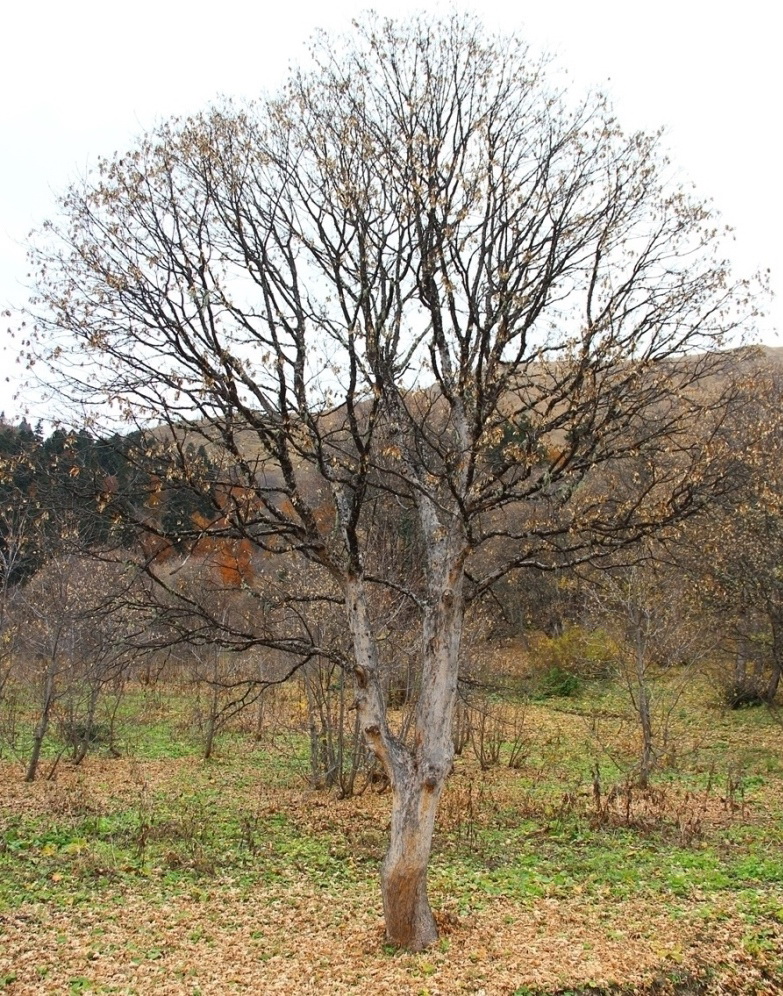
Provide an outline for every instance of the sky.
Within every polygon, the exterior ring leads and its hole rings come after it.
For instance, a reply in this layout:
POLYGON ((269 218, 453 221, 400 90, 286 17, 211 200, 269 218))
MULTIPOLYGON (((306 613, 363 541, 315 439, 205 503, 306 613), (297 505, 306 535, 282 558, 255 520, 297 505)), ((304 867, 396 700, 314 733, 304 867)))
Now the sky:
MULTIPOLYGON (((25 394, 16 358, 18 339, 5 330, 17 328, 28 295, 25 242, 30 231, 56 212, 56 197, 71 181, 85 176, 98 157, 129 149, 139 135, 167 117, 198 111, 220 94, 244 97, 275 90, 289 66, 303 59, 307 40, 318 27, 341 32, 368 5, 344 0, 269 3, 139 0, 122 5, 101 0, 28 0, 5 7, 0 26, 0 311, 10 311, 0 327, 0 408, 10 418, 24 409, 25 394)), ((608 92, 625 130, 666 128, 665 143, 679 178, 709 200, 735 233, 729 252, 740 275, 770 268, 772 289, 777 291, 759 325, 760 340, 778 346, 777 328, 783 329, 783 191, 779 132, 783 71, 775 5, 763 0, 719 4, 697 0, 658 0, 656 4, 619 0, 518 0, 514 3, 487 0, 477 9, 487 26, 524 36, 535 50, 551 52, 577 94, 592 86, 608 92)), ((400 16, 413 11, 443 11, 449 8, 401 0, 376 0, 377 14, 400 16)))

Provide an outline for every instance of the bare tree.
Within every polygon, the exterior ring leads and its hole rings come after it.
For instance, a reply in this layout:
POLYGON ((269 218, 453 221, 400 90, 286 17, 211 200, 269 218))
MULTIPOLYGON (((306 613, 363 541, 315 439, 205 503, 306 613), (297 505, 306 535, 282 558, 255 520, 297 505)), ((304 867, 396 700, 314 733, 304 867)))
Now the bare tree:
POLYGON ((632 566, 596 573, 588 595, 594 617, 602 620, 617 636, 617 656, 615 663, 620 681, 625 686, 639 731, 639 749, 637 761, 638 784, 646 789, 663 755, 673 754, 675 737, 674 720, 683 695, 706 655, 715 649, 715 639, 709 636, 710 622, 676 593, 677 576, 649 551, 646 560, 641 559, 632 566))
MULTIPOLYGON (((18 583, 25 575, 29 554, 34 552, 41 533, 37 520, 40 514, 34 499, 20 487, 20 481, 24 481, 29 469, 29 456, 17 446, 8 446, 6 441, 0 439, 4 443, 0 455, 0 708, 13 672, 18 632, 14 611, 18 583)), ((0 433, 7 428, 0 420, 0 433)))
POLYGON ((750 370, 746 363, 739 368, 744 403, 735 410, 727 428, 734 457, 726 473, 726 495, 710 509, 710 514, 687 525, 672 552, 707 614, 711 615, 715 630, 722 634, 724 651, 733 663, 724 680, 727 701, 735 707, 774 702, 783 674, 783 576, 780 565, 783 552, 783 417, 780 410, 783 399, 780 358, 776 351, 760 349, 750 370))
MULTIPOLYGON (((468 16, 439 21, 362 21, 348 42, 316 39, 310 68, 294 73, 278 97, 241 108, 226 106, 160 127, 126 155, 100 163, 94 175, 63 197, 64 222, 46 227, 33 254, 38 275, 36 352, 58 373, 60 396, 152 426, 169 451, 159 490, 174 482, 214 501, 214 518, 190 530, 194 548, 203 536, 249 540, 267 567, 245 586, 250 603, 245 622, 223 631, 209 606, 190 595, 182 613, 201 613, 203 636, 237 646, 265 644, 299 659, 332 659, 354 675, 360 729, 392 784, 391 838, 380 876, 388 940, 417 950, 435 941, 437 930, 427 897, 426 878, 436 811, 453 759, 452 727, 465 608, 516 568, 549 569, 606 555, 701 508, 719 481, 720 430, 727 399, 719 387, 715 346, 749 314, 748 287, 733 282, 719 257, 715 223, 704 206, 670 184, 656 137, 622 132, 599 94, 571 104, 548 84, 544 68, 519 41, 490 37, 468 16), (403 740, 390 726, 383 680, 383 652, 373 606, 375 590, 395 592, 408 603, 420 637, 418 695, 410 736, 403 740), (279 634, 269 627, 267 584, 294 610, 309 602, 343 607, 353 653, 318 646, 305 626, 279 634), (413 572, 370 555, 371 537, 390 508, 402 509, 412 532, 413 572), (276 574, 295 561, 309 564, 305 591, 288 589, 276 574), (623 486, 606 492, 599 471, 609 465, 627 467, 623 486), (207 478, 187 455, 203 442, 215 462, 207 478)), ((149 545, 143 567, 177 604, 176 574, 149 545)), ((149 507, 140 518, 163 545, 167 533, 149 507)))
MULTIPOLYGON (((258 703, 265 688, 275 683, 274 669, 261 650, 244 653, 235 653, 222 647, 218 643, 201 641, 195 644, 182 642, 176 649, 175 661, 194 694, 194 720, 201 737, 202 755, 205 760, 213 758, 219 736, 249 708, 258 703)), ((232 614, 236 606, 236 592, 213 589, 211 609, 220 611, 220 626, 230 630, 232 614)), ((200 577, 202 585, 207 579, 200 577)))
POLYGON ((13 582, 18 566, 28 542, 32 524, 28 509, 24 504, 17 502, 0 509, 0 529, 2 529, 2 542, 0 546, 0 706, 2 705, 5 691, 12 673, 17 633, 13 620, 13 605, 15 592, 13 582))
POLYGON ((125 640, 126 620, 113 601, 122 585, 121 571, 109 565, 99 565, 63 550, 50 549, 47 562, 18 592, 14 607, 14 621, 19 632, 17 643, 18 660, 15 672, 16 681, 23 681, 34 702, 36 719, 25 777, 30 782, 36 778, 43 746, 58 711, 65 727, 61 731, 74 750, 74 762, 80 763, 94 738, 99 698, 108 685, 117 683, 129 663, 129 649, 125 640))

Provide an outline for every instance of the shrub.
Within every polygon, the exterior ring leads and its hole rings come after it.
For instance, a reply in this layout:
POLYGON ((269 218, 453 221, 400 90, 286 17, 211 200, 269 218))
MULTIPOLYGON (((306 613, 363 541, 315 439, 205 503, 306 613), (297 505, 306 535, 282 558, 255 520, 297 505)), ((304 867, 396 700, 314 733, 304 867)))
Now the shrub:
POLYGON ((550 637, 540 634, 534 640, 531 647, 531 652, 538 670, 545 672, 553 668, 565 671, 580 678, 589 680, 609 677, 614 671, 618 653, 616 641, 602 629, 587 630, 579 626, 570 626, 559 635, 550 637))
POLYGON ((540 698, 569 697, 578 693, 582 683, 577 675, 558 666, 550 666, 538 679, 534 689, 534 696, 540 698))

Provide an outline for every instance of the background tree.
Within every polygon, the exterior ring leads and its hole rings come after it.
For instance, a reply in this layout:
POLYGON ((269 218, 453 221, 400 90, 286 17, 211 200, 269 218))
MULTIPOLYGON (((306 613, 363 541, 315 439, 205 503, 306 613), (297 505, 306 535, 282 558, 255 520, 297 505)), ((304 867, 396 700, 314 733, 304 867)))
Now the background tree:
POLYGON ((704 657, 715 649, 716 640, 708 635, 709 623, 705 617, 699 616, 683 597, 672 597, 672 591, 681 585, 677 574, 663 564, 664 555, 648 549, 647 555, 632 565, 595 573, 587 592, 593 617, 601 621, 616 638, 617 653, 614 663, 618 676, 627 693, 639 733, 639 745, 636 768, 639 787, 647 788, 660 759, 674 750, 676 713, 682 697, 704 657))
POLYGON ((710 614, 717 631, 722 632, 724 649, 732 663, 725 677, 726 699, 733 707, 774 702, 783 673, 783 446, 782 385, 779 367, 773 357, 760 351, 751 370, 740 366, 738 382, 745 397, 726 428, 734 457, 727 468, 725 494, 707 516, 694 521, 681 534, 675 551, 677 560, 689 584, 697 589, 705 612, 710 614))
POLYGON ((80 764, 90 747, 100 737, 111 742, 110 729, 99 730, 99 703, 110 685, 117 696, 121 695, 124 675, 131 662, 132 652, 127 640, 129 619, 116 605, 127 582, 121 565, 99 564, 68 552, 65 539, 60 549, 49 548, 47 563, 18 591, 14 606, 14 622, 18 634, 13 679, 25 688, 25 695, 32 699, 35 722, 25 778, 32 782, 37 775, 43 747, 54 721, 58 721, 60 739, 73 749, 73 761, 80 764))
MULTIPOLYGON (((489 37, 473 19, 454 16, 441 21, 363 21, 345 43, 316 40, 309 69, 294 72, 278 97, 241 108, 226 106, 157 129, 126 155, 100 163, 93 176, 64 195, 62 223, 47 226, 33 255, 38 274, 36 351, 58 372, 61 395, 155 429, 169 451, 165 480, 208 494, 216 507, 208 529, 213 537, 250 541, 261 559, 308 564, 306 590, 282 592, 270 565, 249 583, 247 620, 226 630, 209 605, 179 593, 172 569, 148 555, 142 567, 166 593, 168 609, 204 620, 200 633, 240 647, 262 643, 298 659, 331 658, 354 675, 360 729, 392 784, 391 841, 381 871, 388 939, 415 949, 431 944, 438 934, 425 887, 436 808, 453 761, 452 726, 465 609, 514 569, 543 569, 595 559, 657 531, 702 507, 720 479, 721 428, 728 398, 717 388, 715 348, 752 308, 717 256, 718 236, 706 207, 670 184, 656 137, 623 134, 600 95, 571 103, 548 85, 543 67, 519 41, 489 37), (394 591, 409 603, 419 634, 418 696, 408 738, 389 725, 373 592, 394 591), (351 655, 317 645, 305 628, 280 634, 258 623, 271 581, 291 604, 341 605, 351 637, 351 655), (378 573, 366 551, 384 508, 397 505, 415 522, 420 562, 410 575, 393 559, 378 573), (187 455, 200 445, 210 448, 211 479, 200 476, 187 455), (624 484, 607 492, 602 471, 612 465, 624 484)), ((154 536, 164 531, 150 515, 143 522, 154 536)), ((195 545, 205 526, 185 531, 195 545)))

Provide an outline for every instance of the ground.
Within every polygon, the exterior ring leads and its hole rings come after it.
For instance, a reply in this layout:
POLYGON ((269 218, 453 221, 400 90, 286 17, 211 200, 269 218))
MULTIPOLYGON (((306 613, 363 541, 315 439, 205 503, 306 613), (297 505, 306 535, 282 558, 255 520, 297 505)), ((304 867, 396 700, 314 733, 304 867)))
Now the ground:
POLYGON ((122 757, 91 756, 76 768, 63 757, 49 781, 50 759, 36 784, 25 785, 19 761, 0 760, 0 990, 11 995, 84 992, 133 994, 320 993, 505 996, 546 993, 783 993, 783 731, 766 711, 733 712, 705 706, 698 749, 659 772, 650 790, 642 793, 617 761, 631 757, 635 732, 604 700, 553 700, 524 707, 525 750, 517 768, 501 763, 483 772, 468 749, 458 758, 443 801, 429 887, 442 938, 433 949, 413 956, 384 946, 377 871, 388 827, 389 795, 370 786, 359 798, 341 800, 307 785, 306 739, 295 728, 279 729, 260 743, 236 732, 224 736, 217 759, 201 761, 175 697, 136 690, 136 723, 130 723, 122 757))

